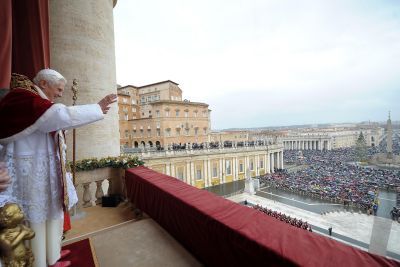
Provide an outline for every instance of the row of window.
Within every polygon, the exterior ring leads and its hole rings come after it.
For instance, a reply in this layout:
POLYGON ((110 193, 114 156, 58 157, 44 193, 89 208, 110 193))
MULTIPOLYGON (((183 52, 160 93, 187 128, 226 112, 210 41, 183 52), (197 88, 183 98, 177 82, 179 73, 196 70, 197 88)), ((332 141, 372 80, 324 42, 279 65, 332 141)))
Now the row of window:
MULTIPOLYGON (((219 171, 218 164, 213 162, 212 167, 212 178, 218 178, 219 176, 219 171)), ((196 165, 196 179, 199 180, 203 179, 203 173, 202 166, 200 165, 196 165)), ((226 160, 225 163, 225 169, 226 175, 232 175, 232 171, 231 162, 230 160, 226 160)), ((185 179, 184 178, 184 168, 182 167, 177 169, 177 178, 181 180, 185 179)), ((239 162, 239 173, 244 173, 244 166, 243 162, 239 162)), ((254 171, 254 164, 253 160, 250 160, 249 165, 249 167, 250 171, 254 171)), ((264 168, 264 161, 261 159, 259 163, 259 168, 262 169, 264 168)))
MULTIPOLYGON (((121 98, 123 103, 126 104, 128 103, 128 98, 123 98, 125 97, 121 98)), ((132 99, 131 102, 133 105, 136 105, 136 100, 134 99, 132 99)))
POLYGON ((148 102, 152 102, 160 100, 160 96, 158 94, 156 95, 142 96, 141 99, 141 104, 147 103, 148 102))
MULTIPOLYGON (((148 138, 152 136, 152 132, 151 129, 147 129, 146 131, 143 129, 138 130, 140 131, 134 130, 132 132, 132 136, 133 138, 140 137, 144 137, 146 134, 148 138)), ((179 136, 183 134, 188 136, 189 135, 191 134, 191 130, 189 129, 184 129, 182 133, 180 129, 176 129, 175 134, 175 136, 179 136)), ((171 128, 167 128, 166 130, 165 128, 165 135, 166 137, 170 137, 173 136, 172 133, 171 128)), ((199 133, 199 128, 194 128, 193 130, 194 135, 198 135, 199 133)), ((156 136, 161 136, 161 131, 160 129, 156 129, 156 136)), ((129 136, 129 130, 125 130, 125 138, 128 138, 129 136)), ((207 135, 207 128, 203 128, 203 134, 207 135)))
MULTIPOLYGON (((128 112, 128 108, 127 107, 123 107, 122 110, 125 114, 126 113, 128 112)), ((136 112, 136 108, 134 107, 132 107, 131 110, 132 112, 136 112)))
MULTIPOLYGON (((124 115, 120 115, 120 120, 129 120, 129 118, 128 114, 122 114, 124 115)), ((137 118, 134 114, 131 119, 136 119, 137 118)))
MULTIPOLYGON (((165 111, 165 116, 168 117, 170 117, 170 111, 168 110, 165 111)), ((122 110, 124 113, 128 113, 128 109, 127 107, 123 107, 122 110)), ((159 118, 160 116, 161 115, 159 110, 156 110, 156 117, 159 118)), ((178 117, 180 116, 180 111, 178 110, 175 111, 175 116, 178 117)), ((189 117, 189 112, 185 111, 184 113, 184 117, 187 118, 189 117)), ((193 113, 193 117, 198 117, 198 112, 194 111, 193 113)), ((207 117, 207 112, 205 111, 202 112, 203 117, 207 117)), ((131 109, 133 113, 136 113, 136 109, 137 108, 133 107, 131 109)), ((124 114, 123 117, 126 120, 128 120, 128 118, 127 114, 124 114)), ((151 111, 148 111, 148 115, 151 116, 151 111)), ((145 114, 146 113, 142 112, 142 116, 145 116, 145 114)), ((136 115, 135 118, 133 119, 136 119, 136 115)))
MULTIPOLYGON (((168 129, 165 129, 165 136, 170 137, 172 136, 172 132, 170 128, 166 128, 168 129)), ((189 135, 191 134, 191 130, 187 128, 186 128, 183 130, 183 134, 188 136, 189 135)), ((181 134, 181 129, 177 128, 179 129, 175 129, 175 136, 180 136, 181 134)), ((194 135, 198 135, 199 133, 199 128, 194 128, 194 135)), ((203 134, 206 135, 207 133, 207 128, 203 128, 203 134)))
MULTIPOLYGON (((145 132, 142 128, 140 131, 133 130, 132 132, 132 136, 133 138, 140 137, 145 137, 145 132)), ((152 135, 152 131, 149 129, 146 130, 147 137, 151 137, 152 135)), ((161 136, 161 132, 160 129, 156 129, 156 136, 159 137, 161 136)), ((125 138, 128 138, 129 136, 129 131, 127 130, 125 130, 125 138)))
MULTIPOLYGON (((165 110, 165 115, 166 117, 170 117, 171 113, 170 114, 170 110, 165 110)), ((180 110, 176 109, 178 110, 175 110, 175 115, 176 117, 180 117, 180 110)), ((189 117, 189 113, 188 111, 184 111, 184 116, 185 118, 189 117)), ((194 111, 193 113, 193 117, 198 117, 198 111, 194 111)), ((156 110, 156 117, 160 117, 160 115, 161 115, 159 110, 156 110)), ((207 111, 203 111, 202 114, 203 117, 207 117, 207 111)), ((151 111, 149 111, 149 116, 151 113, 151 111)))

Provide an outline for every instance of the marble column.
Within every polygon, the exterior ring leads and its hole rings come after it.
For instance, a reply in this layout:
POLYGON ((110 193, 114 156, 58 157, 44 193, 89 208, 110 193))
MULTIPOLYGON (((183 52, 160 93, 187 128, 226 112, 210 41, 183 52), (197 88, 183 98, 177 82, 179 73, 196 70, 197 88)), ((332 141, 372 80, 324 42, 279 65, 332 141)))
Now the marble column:
POLYGON ((207 160, 203 160, 203 176, 202 178, 204 179, 204 183, 205 187, 208 187, 209 183, 208 169, 207 167, 208 163, 207 165, 207 160))
POLYGON ((223 183, 226 183, 226 161, 224 157, 222 160, 223 177, 223 183))
POLYGON ((219 167, 220 171, 219 172, 220 180, 220 184, 223 184, 224 182, 224 177, 223 179, 224 174, 223 167, 223 161, 221 158, 219 161, 219 167))
POLYGON ((172 177, 176 177, 176 175, 174 163, 171 162, 170 167, 170 172, 172 177))
POLYGON ((270 173, 270 166, 269 153, 266 153, 264 156, 265 159, 265 163, 266 173, 270 173))
POLYGON ((244 161, 245 166, 244 170, 250 169, 249 162, 249 157, 247 156, 245 156, 245 163, 244 161))
POLYGON ((260 170, 259 162, 260 164, 259 159, 259 155, 256 155, 255 160, 256 161, 255 164, 256 172, 256 176, 259 176, 259 168, 260 170))
POLYGON ((274 157, 274 153, 271 153, 270 155, 271 161, 270 159, 271 165, 271 173, 274 173, 275 172, 274 167, 275 169, 274 157))
POLYGON ((194 186, 195 184, 195 168, 193 160, 190 164, 190 171, 191 177, 190 182, 191 180, 190 184, 194 186))
POLYGON ((279 169, 280 169, 280 165, 279 167, 280 163, 279 156, 279 152, 275 152, 277 153, 274 153, 275 159, 276 168, 279 169))
POLYGON ((238 180, 238 158, 236 157, 234 157, 233 162, 233 180, 236 181, 238 180))
POLYGON ((186 174, 184 178, 184 180, 187 184, 191 184, 191 164, 192 163, 188 162, 186 164, 186 174))
MULTIPOLYGON (((60 72, 68 81, 63 96, 59 101, 67 105, 72 105, 72 95, 71 87, 73 79, 77 78, 79 87, 77 104, 94 104, 109 93, 117 93, 115 57, 113 10, 114 0, 95 0, 77 1, 51 0, 49 4, 50 55, 52 68, 60 72)), ((94 157, 98 158, 110 156, 118 156, 120 152, 119 122, 118 107, 115 102, 103 120, 77 129, 76 134, 76 159, 79 160, 94 157)), ((67 159, 72 160, 72 130, 67 135, 67 159)))
POLYGON ((211 165, 211 161, 209 158, 207 161, 207 167, 208 173, 207 182, 208 180, 207 186, 212 186, 212 172, 211 165))

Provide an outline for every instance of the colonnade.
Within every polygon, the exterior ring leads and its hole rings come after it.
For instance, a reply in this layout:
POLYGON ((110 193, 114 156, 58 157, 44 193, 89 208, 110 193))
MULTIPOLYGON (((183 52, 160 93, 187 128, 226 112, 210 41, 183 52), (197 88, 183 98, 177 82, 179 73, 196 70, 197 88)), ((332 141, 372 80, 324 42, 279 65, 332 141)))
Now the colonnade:
POLYGON ((177 178, 191 185, 203 188, 218 184, 222 184, 247 178, 248 175, 255 177, 269 173, 273 173, 278 169, 284 169, 282 146, 280 150, 274 151, 258 151, 261 153, 230 153, 215 155, 199 155, 183 156, 179 158, 164 158, 164 164, 157 164, 160 162, 144 159, 145 165, 156 170, 177 178))
POLYGON ((319 139, 315 140, 311 139, 312 140, 285 140, 283 141, 283 145, 285 150, 331 150, 332 146, 330 140, 323 140, 319 139))

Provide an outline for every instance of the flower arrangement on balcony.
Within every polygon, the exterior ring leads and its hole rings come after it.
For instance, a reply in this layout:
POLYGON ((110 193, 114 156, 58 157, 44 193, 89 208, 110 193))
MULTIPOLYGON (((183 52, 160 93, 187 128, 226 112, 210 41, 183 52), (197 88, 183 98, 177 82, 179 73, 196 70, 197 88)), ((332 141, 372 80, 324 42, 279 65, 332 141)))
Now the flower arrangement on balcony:
MULTIPOLYGON (((143 165, 145 163, 136 156, 130 155, 120 155, 122 156, 114 157, 99 158, 94 158, 84 159, 76 162, 75 167, 76 165, 76 171, 87 171, 96 169, 109 167, 114 168, 120 168, 125 169, 132 168, 143 165)), ((70 166, 72 170, 72 162, 69 162, 69 166, 70 166)))

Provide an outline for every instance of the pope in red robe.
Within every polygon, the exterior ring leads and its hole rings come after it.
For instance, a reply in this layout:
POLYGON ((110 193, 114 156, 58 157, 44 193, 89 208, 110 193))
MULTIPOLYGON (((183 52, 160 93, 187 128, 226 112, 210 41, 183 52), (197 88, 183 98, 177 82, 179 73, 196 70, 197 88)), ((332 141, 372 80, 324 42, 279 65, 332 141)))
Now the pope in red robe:
POLYGON ((63 228, 63 216, 69 205, 65 165, 65 142, 63 131, 69 129, 79 127, 103 119, 109 108, 109 104, 116 102, 116 95, 112 94, 105 97, 98 104, 82 105, 68 107, 53 101, 57 98, 61 97, 67 80, 56 71, 49 69, 39 71, 34 79, 34 83, 22 75, 13 75, 10 91, 0 102, 0 162, 6 162, 11 183, 6 190, 0 193, 0 208, 10 201, 19 204, 36 236, 31 242, 35 259, 34 266, 40 267, 53 266, 68 266, 68 263, 60 263, 61 239, 63 228))

